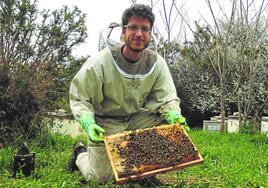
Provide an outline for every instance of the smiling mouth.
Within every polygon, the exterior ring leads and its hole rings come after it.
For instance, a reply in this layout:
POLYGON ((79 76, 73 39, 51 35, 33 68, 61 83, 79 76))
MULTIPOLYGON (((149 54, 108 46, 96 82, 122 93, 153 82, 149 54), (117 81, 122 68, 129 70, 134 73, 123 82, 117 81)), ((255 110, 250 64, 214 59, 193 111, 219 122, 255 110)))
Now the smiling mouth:
POLYGON ((142 40, 133 40, 134 43, 144 43, 144 41, 142 40))

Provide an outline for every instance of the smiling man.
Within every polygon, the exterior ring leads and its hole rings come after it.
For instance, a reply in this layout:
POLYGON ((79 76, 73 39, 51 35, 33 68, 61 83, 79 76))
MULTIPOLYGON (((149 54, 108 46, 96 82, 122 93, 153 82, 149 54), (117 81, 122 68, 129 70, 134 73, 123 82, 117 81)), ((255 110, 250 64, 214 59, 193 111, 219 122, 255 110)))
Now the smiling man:
POLYGON ((157 126, 166 123, 177 123, 186 124, 185 119, 181 114, 180 103, 169 69, 164 59, 157 53, 147 48, 151 40, 151 31, 154 23, 155 17, 150 7, 142 4, 135 4, 124 11, 122 18, 122 32, 121 37, 124 41, 124 45, 118 45, 111 47, 107 47, 94 57, 89 58, 84 64, 72 81, 70 88, 70 106, 75 117, 80 123, 89 138, 87 150, 81 142, 77 142, 74 146, 74 150, 73 157, 71 161, 71 170, 79 169, 86 179, 94 179, 101 183, 105 183, 110 180, 114 179, 112 169, 103 142, 104 135, 109 135, 118 133, 124 131, 157 126))

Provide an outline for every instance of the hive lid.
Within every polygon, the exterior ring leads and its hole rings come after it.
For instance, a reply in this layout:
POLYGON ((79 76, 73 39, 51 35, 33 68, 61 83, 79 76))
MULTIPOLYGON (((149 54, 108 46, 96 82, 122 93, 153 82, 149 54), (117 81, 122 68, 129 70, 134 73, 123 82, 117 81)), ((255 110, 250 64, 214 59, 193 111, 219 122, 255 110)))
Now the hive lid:
POLYGON ((133 131, 127 131, 113 135, 106 136, 104 140, 105 145, 111 164, 115 178, 118 183, 125 183, 130 180, 140 179, 145 177, 167 172, 181 169, 202 163, 203 159, 202 157, 186 132, 179 124, 175 124, 171 125, 163 125, 153 128, 141 129, 133 131), (138 143, 140 138, 141 144, 146 144, 142 146, 138 143), (155 141, 150 141, 151 138, 155 141))

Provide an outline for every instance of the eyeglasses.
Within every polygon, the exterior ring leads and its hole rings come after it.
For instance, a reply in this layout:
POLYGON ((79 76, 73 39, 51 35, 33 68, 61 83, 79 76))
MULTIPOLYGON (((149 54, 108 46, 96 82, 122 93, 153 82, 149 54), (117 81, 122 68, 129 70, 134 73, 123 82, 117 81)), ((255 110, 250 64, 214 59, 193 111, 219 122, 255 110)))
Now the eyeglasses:
POLYGON ((146 26, 142 26, 130 25, 125 25, 124 27, 129 29, 130 31, 134 32, 138 32, 139 29, 142 31, 140 32, 147 33, 151 32, 151 29, 150 28, 146 26))

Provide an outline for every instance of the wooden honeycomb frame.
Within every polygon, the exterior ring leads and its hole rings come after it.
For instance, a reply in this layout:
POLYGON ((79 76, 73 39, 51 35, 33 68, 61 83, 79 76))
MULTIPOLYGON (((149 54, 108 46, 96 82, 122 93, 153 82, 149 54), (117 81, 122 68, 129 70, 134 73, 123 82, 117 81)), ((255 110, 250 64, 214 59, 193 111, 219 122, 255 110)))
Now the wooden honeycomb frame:
POLYGON ((120 177, 120 171, 121 173, 124 169, 123 161, 126 160, 119 156, 120 155, 116 146, 119 144, 123 147, 128 143, 123 139, 134 131, 127 131, 113 135, 107 136, 105 137, 104 141, 107 153, 109 157, 114 174, 117 183, 125 183, 129 181, 129 180, 133 180, 143 178, 148 176, 152 176, 157 174, 164 173, 171 171, 179 170, 188 167, 202 163, 203 161, 201 154, 200 154, 185 130, 178 124, 175 124, 171 125, 162 125, 154 128, 150 128, 137 130, 135 131, 142 131, 146 130, 155 129, 162 135, 168 138, 170 134, 169 135, 169 131, 171 131, 171 126, 176 126, 176 128, 178 128, 182 129, 181 134, 185 134, 185 136, 189 138, 190 142, 197 152, 197 159, 195 159, 191 160, 191 159, 184 163, 172 166, 162 168, 158 166, 153 164, 151 165, 141 165, 138 169, 134 169, 134 172, 139 170, 138 174, 133 173, 133 174, 127 177, 120 177))

